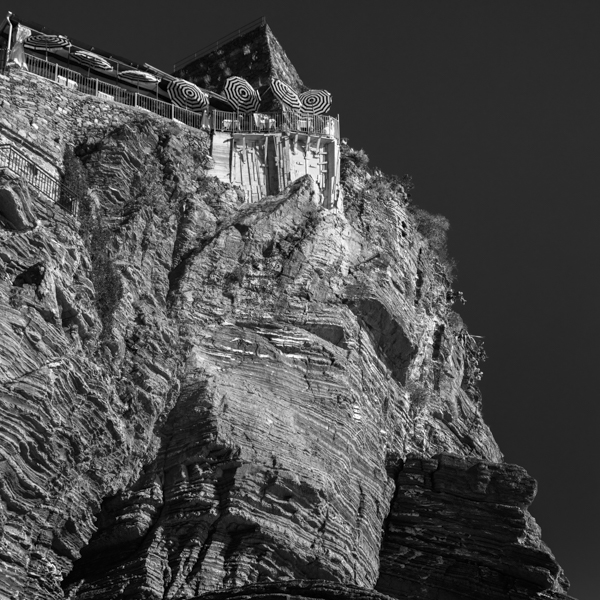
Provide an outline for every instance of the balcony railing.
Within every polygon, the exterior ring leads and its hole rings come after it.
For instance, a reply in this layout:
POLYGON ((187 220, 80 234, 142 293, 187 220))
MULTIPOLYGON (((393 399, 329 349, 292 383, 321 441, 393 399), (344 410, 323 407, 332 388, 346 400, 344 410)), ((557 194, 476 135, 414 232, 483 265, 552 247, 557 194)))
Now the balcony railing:
POLYGON ((298 133, 311 134, 339 139, 339 125, 337 119, 323 115, 303 115, 289 112, 277 113, 263 113, 243 114, 215 110, 211 111, 211 127, 217 131, 228 131, 235 133, 298 133))
POLYGON ((2 144, 0 147, 0 167, 7 168, 20 177, 24 179, 52 201, 56 203, 69 213, 76 215, 77 211, 78 200, 77 195, 66 187, 57 179, 40 167, 33 161, 10 144, 2 144))
POLYGON ((28 54, 26 58, 29 71, 43 77, 57 82, 70 89, 79 91, 84 93, 130 106, 147 110, 163 117, 174 119, 195 128, 200 129, 202 125, 202 114, 192 112, 141 93, 131 92, 123 88, 107 83, 96 78, 87 77, 77 72, 28 54))
MULTIPOLYGON (((55 81, 70 89, 137 108, 144 109, 163 117, 170 118, 197 129, 208 126, 208 121, 202 113, 192 112, 142 93, 131 92, 121 87, 113 85, 92 77, 87 77, 80 73, 31 55, 27 54, 27 63, 30 71, 45 78, 55 81)), ((216 110, 210 110, 210 126, 217 131, 227 131, 247 133, 267 133, 271 132, 312 134, 340 139, 338 119, 324 115, 305 115, 289 112, 241 114, 216 110)))

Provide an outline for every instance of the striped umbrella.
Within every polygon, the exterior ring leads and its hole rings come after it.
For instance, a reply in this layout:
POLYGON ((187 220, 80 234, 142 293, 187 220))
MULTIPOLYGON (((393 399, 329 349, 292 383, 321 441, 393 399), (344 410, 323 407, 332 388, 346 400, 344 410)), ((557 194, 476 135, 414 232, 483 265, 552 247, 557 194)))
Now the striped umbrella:
POLYGON ((284 104, 292 109, 301 110, 303 106, 297 94, 289 85, 278 79, 274 79, 271 83, 271 88, 275 96, 284 104))
POLYGON ((208 106, 209 102, 208 95, 202 91, 199 87, 183 79, 174 79, 167 84, 167 91, 172 102, 181 107, 191 111, 200 112, 208 106))
POLYGON ((70 46, 70 42, 67 37, 60 35, 40 34, 36 34, 28 37, 25 41, 25 45, 34 48, 42 49, 49 50, 47 49, 64 48, 70 46))
POLYGON ((303 106, 304 110, 314 115, 319 115, 324 114, 329 111, 332 101, 331 94, 325 90, 310 90, 299 95, 299 98, 303 106))
POLYGON ((106 71, 112 70, 113 68, 109 61, 102 57, 91 52, 82 50, 77 50, 70 55, 79 63, 89 68, 106 71))
POLYGON ((260 94, 244 79, 238 76, 228 77, 222 93, 229 102, 239 111, 245 113, 256 112, 260 105, 260 94))
POLYGON ((117 73, 118 78, 123 80, 130 84, 135 84, 139 90, 140 86, 147 88, 152 89, 160 82, 160 79, 153 75, 147 72, 136 70, 128 70, 117 73))
POLYGON ((153 75, 149 73, 143 71, 135 70, 127 70, 119 73, 118 77, 126 81, 134 83, 156 84, 161 80, 153 75))

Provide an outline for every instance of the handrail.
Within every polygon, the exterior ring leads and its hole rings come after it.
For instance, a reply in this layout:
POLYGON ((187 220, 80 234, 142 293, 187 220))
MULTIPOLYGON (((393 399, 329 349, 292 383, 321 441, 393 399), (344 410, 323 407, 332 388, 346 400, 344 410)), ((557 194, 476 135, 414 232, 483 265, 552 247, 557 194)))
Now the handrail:
POLYGON ((56 178, 39 166, 32 160, 16 148, 11 144, 0 144, 0 167, 4 167, 12 171, 17 175, 23 178, 39 191, 62 208, 73 215, 77 215, 78 199, 77 195, 64 185, 56 178))
POLYGON ((222 45, 255 29, 259 26, 266 24, 266 17, 263 16, 232 32, 214 42, 187 56, 174 64, 173 71, 174 72, 191 62, 195 59, 210 53, 212 51, 217 49, 222 45))
POLYGON ((211 110, 211 127, 216 131, 228 131, 234 133, 297 133, 335 138, 339 140, 339 124, 336 118, 326 115, 307 115, 290 112, 241 114, 216 110, 211 110))
MULTIPOLYGON (((86 77, 82 74, 26 53, 26 59, 30 72, 59 83, 70 89, 137 108, 144 109, 166 118, 173 119, 199 130, 208 125, 203 113, 196 113, 142 93, 136 93, 91 77, 86 77)), ((291 112, 239 114, 211 109, 212 129, 219 131, 236 131, 254 133, 280 132, 285 133, 305 133, 333 137, 339 140, 340 136, 338 119, 325 115, 307 115, 291 112)))
MULTIPOLYGON (((80 49, 90 51, 100 55, 103 57, 128 69, 140 69, 143 67, 139 63, 131 61, 124 57, 114 54, 96 46, 88 44, 75 38, 70 35, 66 36, 71 44, 71 51, 80 49)), ((57 35, 66 35, 65 31, 53 29, 33 21, 23 19, 18 15, 14 13, 9 13, 11 18, 15 24, 19 24, 31 30, 34 34, 57 35)))
POLYGON ((202 126, 202 114, 192 112, 174 105, 141 93, 135 93, 92 77, 86 77, 80 73, 26 53, 26 60, 30 72, 59 83, 70 89, 137 108, 144 109, 164 117, 174 119, 200 130, 202 126))

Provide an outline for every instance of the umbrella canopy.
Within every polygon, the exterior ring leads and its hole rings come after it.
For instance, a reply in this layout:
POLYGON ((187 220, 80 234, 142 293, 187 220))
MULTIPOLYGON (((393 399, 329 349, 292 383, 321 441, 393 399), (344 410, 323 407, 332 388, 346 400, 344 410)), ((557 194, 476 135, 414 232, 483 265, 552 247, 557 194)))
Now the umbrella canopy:
POLYGON ((64 48, 70 46, 70 41, 64 36, 60 35, 38 34, 30 35, 25 41, 25 45, 33 48, 42 49, 46 49, 64 48))
POLYGON ((168 83, 167 91, 173 103, 188 110, 199 112, 206 108, 209 103, 208 95, 203 92, 200 88, 188 81, 181 79, 174 79, 168 83))
POLYGON ((223 94, 227 100, 238 110, 245 113, 256 112, 260 105, 260 96, 256 90, 244 79, 238 76, 228 77, 223 90, 223 94))
POLYGON ((316 115, 324 114, 329 111, 332 101, 331 94, 325 90, 310 90, 299 95, 299 98, 305 111, 311 114, 316 115))
POLYGON ((118 73, 118 78, 132 85, 136 85, 139 89, 140 86, 152 89, 160 82, 159 78, 145 71, 133 70, 127 70, 118 73))
POLYGON ((284 104, 292 109, 301 110, 303 106, 297 94, 289 85, 278 79, 274 79, 271 83, 271 88, 275 96, 284 104))
POLYGON ((153 75, 149 73, 143 71, 133 70, 127 70, 119 73, 118 76, 119 78, 129 82, 135 83, 146 84, 154 84, 159 83, 160 79, 153 75))
POLYGON ((208 90, 209 104, 218 110, 229 111, 235 111, 235 107, 222 95, 208 90))
POLYGON ((70 55, 79 63, 89 68, 106 71, 110 71, 114 69, 108 60, 91 52, 82 50, 77 50, 70 55))

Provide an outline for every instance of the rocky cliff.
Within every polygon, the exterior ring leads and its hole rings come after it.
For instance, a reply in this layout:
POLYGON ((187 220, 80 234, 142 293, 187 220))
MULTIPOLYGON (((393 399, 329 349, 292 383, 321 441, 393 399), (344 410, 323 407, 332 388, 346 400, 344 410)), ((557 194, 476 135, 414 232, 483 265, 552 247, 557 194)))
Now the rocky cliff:
POLYGON ((366 599, 565 598, 568 583, 527 510, 535 494, 535 483, 521 468, 506 464, 482 416, 477 380, 482 350, 452 307, 451 264, 442 247, 444 220, 410 209, 404 189, 378 173, 369 173, 348 147, 345 151, 346 214, 323 209, 319 191, 310 176, 296 181, 280 195, 255 204, 242 203, 235 190, 206 175, 209 135, 129 108, 106 119, 108 102, 64 90, 56 101, 57 85, 16 73, 3 79, 3 129, 49 158, 61 156, 70 143, 77 154, 60 165, 83 189, 78 219, 66 213, 9 170, 0 173, 0 598, 81 599, 143 598, 366 599), (54 100, 66 108, 55 124, 47 110, 54 100))

